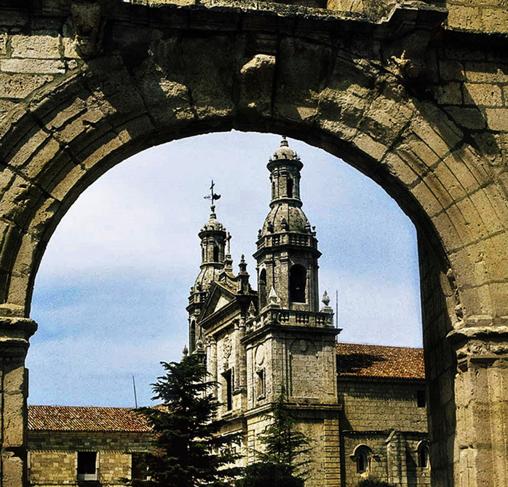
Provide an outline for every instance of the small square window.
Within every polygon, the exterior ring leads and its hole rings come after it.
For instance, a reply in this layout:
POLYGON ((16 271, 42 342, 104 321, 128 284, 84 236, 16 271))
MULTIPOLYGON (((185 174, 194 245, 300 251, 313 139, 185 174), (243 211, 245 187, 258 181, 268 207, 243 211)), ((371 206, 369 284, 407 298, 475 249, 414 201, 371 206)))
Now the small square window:
POLYGON ((426 407, 426 395, 425 390, 417 390, 416 393, 416 397, 417 405, 419 408, 423 408, 426 407))
POLYGON ((97 452, 77 452, 77 481, 93 481, 97 480, 97 452))

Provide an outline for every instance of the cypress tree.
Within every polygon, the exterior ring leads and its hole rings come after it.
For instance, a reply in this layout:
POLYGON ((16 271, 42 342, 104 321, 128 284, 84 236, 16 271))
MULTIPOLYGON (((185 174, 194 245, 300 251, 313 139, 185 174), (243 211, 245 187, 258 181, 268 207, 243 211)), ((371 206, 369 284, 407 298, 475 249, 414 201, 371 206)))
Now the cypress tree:
POLYGON ((155 433, 155 451, 147 456, 147 470, 150 480, 142 483, 148 487, 191 487, 231 485, 232 479, 239 471, 230 466, 239 456, 235 451, 235 446, 240 443, 239 435, 218 436, 222 424, 215 419, 219 403, 212 393, 214 382, 207 380, 206 368, 202 354, 185 354, 180 362, 161 362, 166 373, 153 384, 154 398, 163 404, 153 408, 143 408, 139 411, 146 416, 155 433))

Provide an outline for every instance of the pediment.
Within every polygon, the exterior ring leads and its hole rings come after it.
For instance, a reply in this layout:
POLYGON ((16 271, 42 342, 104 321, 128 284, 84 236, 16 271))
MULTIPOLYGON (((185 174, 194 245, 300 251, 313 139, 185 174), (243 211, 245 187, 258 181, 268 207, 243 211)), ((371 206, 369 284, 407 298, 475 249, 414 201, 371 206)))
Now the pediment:
POLYGON ((228 305, 235 300, 235 295, 231 291, 215 281, 212 286, 207 300, 204 307, 201 317, 201 321, 205 319, 209 316, 223 308, 228 305))
POLYGON ((228 299, 226 296, 222 295, 221 295, 215 305, 214 312, 218 310, 231 302, 231 299, 228 299))

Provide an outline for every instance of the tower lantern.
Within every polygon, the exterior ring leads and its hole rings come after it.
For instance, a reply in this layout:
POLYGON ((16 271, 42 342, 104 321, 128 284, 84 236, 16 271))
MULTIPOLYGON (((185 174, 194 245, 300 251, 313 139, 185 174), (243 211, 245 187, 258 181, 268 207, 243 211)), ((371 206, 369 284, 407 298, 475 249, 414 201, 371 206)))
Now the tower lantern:
POLYGON ((260 308, 266 306, 269 291, 273 288, 279 299, 282 307, 295 310, 308 311, 319 311, 318 278, 318 260, 320 253, 317 248, 316 235, 302 209, 300 186, 302 163, 296 152, 290 148, 285 136, 267 164, 270 175, 272 194, 269 211, 258 237, 255 256, 258 266, 258 286, 260 308))

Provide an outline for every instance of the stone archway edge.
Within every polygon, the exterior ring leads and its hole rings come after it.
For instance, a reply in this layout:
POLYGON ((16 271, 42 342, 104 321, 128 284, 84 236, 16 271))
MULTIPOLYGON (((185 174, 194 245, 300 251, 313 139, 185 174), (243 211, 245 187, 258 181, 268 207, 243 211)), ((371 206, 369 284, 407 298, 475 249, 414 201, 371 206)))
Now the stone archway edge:
POLYGON ((3 374, 1 487, 20 487, 24 480, 24 434, 27 379, 23 361, 35 323, 28 318, 34 279, 46 245, 63 215, 85 188, 115 164, 148 147, 177 138, 214 131, 235 129, 280 132, 320 147, 344 159, 383 186, 409 214, 418 229, 421 268, 424 335, 432 430, 432 472, 436 486, 504 486, 506 482, 506 364, 506 329, 508 321, 508 216, 506 166, 508 61, 502 36, 453 31, 446 27, 445 10, 418 2, 404 3, 382 18, 263 3, 144 6, 117 1, 99 2, 41 0, 36 7, 0 6, 0 60, 0 233, 1 237, 0 264, 0 347, 3 374))

